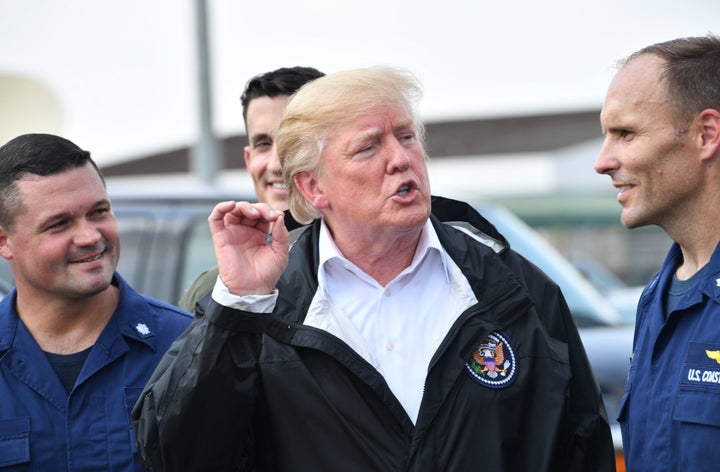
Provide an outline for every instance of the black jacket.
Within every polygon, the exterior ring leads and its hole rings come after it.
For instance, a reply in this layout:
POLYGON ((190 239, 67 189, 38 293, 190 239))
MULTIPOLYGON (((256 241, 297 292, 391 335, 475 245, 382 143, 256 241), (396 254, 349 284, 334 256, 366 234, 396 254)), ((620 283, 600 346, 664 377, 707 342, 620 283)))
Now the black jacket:
POLYGON ((409 365, 428 372, 419 416, 414 426, 380 374, 342 341, 327 332, 302 324, 317 287, 319 222, 305 229, 292 247, 289 265, 278 283, 279 297, 272 315, 241 312, 210 302, 206 315, 198 318, 170 349, 149 382, 132 414, 141 456, 151 470, 473 471, 614 471, 613 445, 601 396, 575 326, 559 288, 527 260, 507 248, 507 242, 487 221, 464 203, 434 197, 431 220, 445 249, 467 278, 479 302, 459 315, 429 365, 409 365), (482 232, 505 246, 499 253, 459 229, 459 225, 482 232), (479 355, 479 347, 492 348, 479 355))

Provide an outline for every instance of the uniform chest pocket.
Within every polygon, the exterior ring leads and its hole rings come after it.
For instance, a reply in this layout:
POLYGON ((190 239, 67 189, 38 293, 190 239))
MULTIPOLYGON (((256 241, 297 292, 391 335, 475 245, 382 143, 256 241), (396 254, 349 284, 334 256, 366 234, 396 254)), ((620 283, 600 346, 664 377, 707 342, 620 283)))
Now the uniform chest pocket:
POLYGON ((715 427, 720 427, 720 389, 689 389, 680 391, 675 403, 673 414, 673 419, 677 421, 715 427))
POLYGON ((18 418, 0 419, 0 467, 4 470, 5 467, 18 466, 22 464, 26 464, 30 462, 30 417, 16 417, 18 418))
POLYGON ((718 448, 715 440, 720 432, 720 391, 716 388, 704 388, 686 389, 682 388, 676 398, 673 410, 673 420, 678 437, 683 438, 681 447, 677 448, 677 464, 693 464, 692 470, 717 470, 717 465, 720 461, 720 448, 718 448))

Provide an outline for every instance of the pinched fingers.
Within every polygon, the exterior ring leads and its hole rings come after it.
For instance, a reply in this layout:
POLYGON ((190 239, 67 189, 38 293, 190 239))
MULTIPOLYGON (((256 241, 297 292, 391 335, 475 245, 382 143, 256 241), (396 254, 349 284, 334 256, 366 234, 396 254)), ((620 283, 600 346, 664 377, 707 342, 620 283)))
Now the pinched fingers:
POLYGON ((287 264, 288 258, 289 236, 283 222, 283 213, 275 210, 265 204, 251 204, 247 202, 236 202, 230 201, 217 204, 208 219, 213 237, 213 243, 221 277, 228 290, 235 295, 262 294, 270 293, 287 264), (273 237, 272 245, 268 245, 268 233, 272 225, 273 237))
POLYGON ((211 213, 208 219, 211 229, 218 231, 228 227, 238 225, 261 228, 267 230, 270 224, 278 218, 281 213, 273 209, 268 205, 263 203, 257 203, 226 201, 217 204, 211 213))

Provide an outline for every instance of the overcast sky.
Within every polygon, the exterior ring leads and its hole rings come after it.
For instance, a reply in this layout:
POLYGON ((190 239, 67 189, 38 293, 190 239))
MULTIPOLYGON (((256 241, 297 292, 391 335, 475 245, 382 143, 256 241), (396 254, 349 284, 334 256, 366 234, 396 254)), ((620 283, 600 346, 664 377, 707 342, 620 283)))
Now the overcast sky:
MULTIPOLYGON (((213 115, 216 132, 221 136, 243 132, 239 95, 249 76, 282 66, 310 65, 327 72, 373 65, 392 65, 412 71, 423 84, 424 96, 419 110, 426 121, 454 118, 501 116, 600 107, 617 60, 648 44, 681 36, 720 33, 720 0, 615 0, 587 3, 574 0, 500 2, 483 0, 374 0, 352 1, 328 0, 208 0, 212 57, 213 115)), ((57 102, 59 110, 55 124, 33 120, 39 113, 22 114, 20 109, 32 110, 6 98, 13 87, 6 85, 0 96, 13 106, 0 105, 1 121, 23 124, 22 132, 47 131, 60 133, 89 150, 102 165, 192 143, 197 135, 197 83, 193 0, 0 0, 0 87, 20 77, 40 84, 57 102)), ((50 107, 53 101, 48 97, 41 102, 50 107)))

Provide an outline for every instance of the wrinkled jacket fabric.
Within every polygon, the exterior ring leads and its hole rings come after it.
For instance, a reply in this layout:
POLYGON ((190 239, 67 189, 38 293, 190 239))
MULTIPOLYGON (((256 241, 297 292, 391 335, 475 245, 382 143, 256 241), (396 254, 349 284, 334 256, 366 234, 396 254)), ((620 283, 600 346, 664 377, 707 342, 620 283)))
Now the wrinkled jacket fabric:
POLYGON ((694 283, 665 320, 664 295, 677 268, 682 262, 681 248, 674 242, 660 271, 650 281, 639 301, 632 358, 625 395, 621 402, 618 419, 621 425, 626 462, 630 471, 649 471, 656 472, 686 470, 708 471, 720 469, 720 347, 720 244, 715 250, 707 267, 707 272, 694 283))
POLYGON ((379 373, 344 342, 322 330, 303 325, 304 317, 317 289, 319 221, 310 225, 292 246, 289 265, 278 283, 279 297, 273 314, 256 314, 225 308, 211 301, 205 315, 195 319, 189 330, 172 346, 148 384, 132 415, 141 455, 151 470, 265 470, 452 471, 485 470, 526 471, 614 470, 613 446, 601 397, 579 337, 559 288, 533 265, 507 248, 498 253, 456 227, 478 230, 507 245, 494 228, 468 205, 435 197, 431 220, 445 249, 466 276, 480 302, 459 315, 429 365, 410 365, 406 368, 428 371, 418 422, 414 425, 379 373), (501 333, 515 351, 516 376, 510 385, 494 388, 479 383, 468 371, 467 364, 480 344, 492 333, 501 333))
POLYGON ((116 310, 90 351, 72 391, 68 394, 47 358, 18 316, 15 307, 15 289, 0 302, 0 471, 144 471, 136 453, 135 441, 130 420, 130 411, 159 361, 174 339, 191 323, 191 315, 167 304, 142 296, 131 287, 116 273, 114 282, 119 286, 120 298, 116 310))

